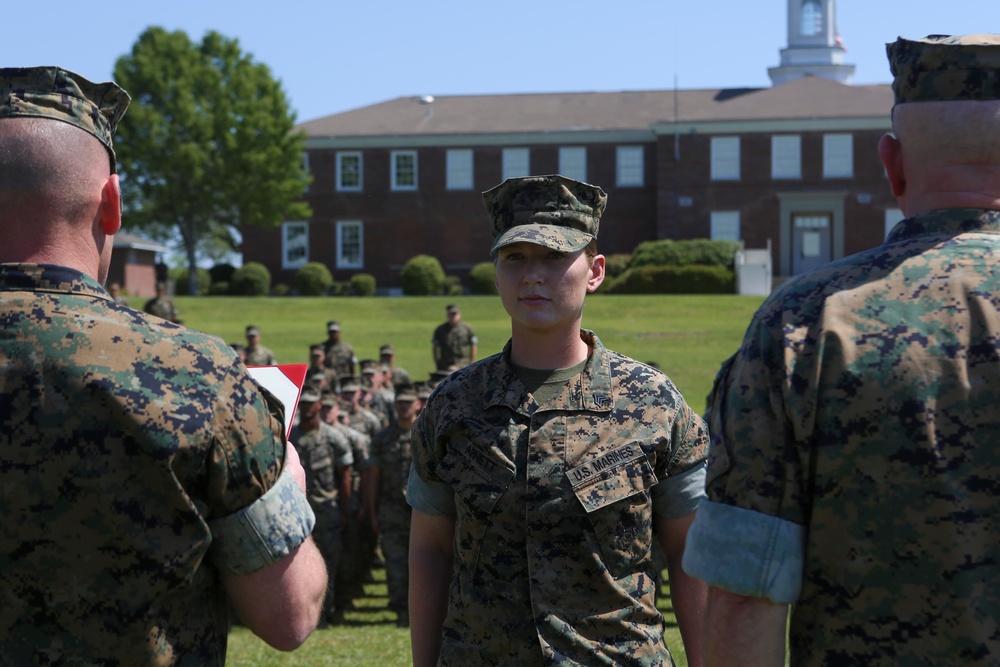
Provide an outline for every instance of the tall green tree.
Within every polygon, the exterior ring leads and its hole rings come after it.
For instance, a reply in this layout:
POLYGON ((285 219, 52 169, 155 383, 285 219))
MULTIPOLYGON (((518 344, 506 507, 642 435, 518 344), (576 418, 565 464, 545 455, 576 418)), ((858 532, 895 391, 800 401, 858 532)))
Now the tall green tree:
POLYGON ((134 99, 114 138, 122 182, 126 228, 140 228, 159 240, 180 237, 192 277, 198 257, 218 255, 220 245, 238 250, 245 226, 277 226, 282 220, 310 218, 311 210, 300 198, 310 180, 303 163, 304 133, 293 131, 295 119, 279 81, 273 78, 268 67, 241 51, 238 41, 209 30, 200 43, 193 43, 183 31, 169 32, 159 27, 150 27, 140 35, 131 52, 116 61, 115 79, 134 99))

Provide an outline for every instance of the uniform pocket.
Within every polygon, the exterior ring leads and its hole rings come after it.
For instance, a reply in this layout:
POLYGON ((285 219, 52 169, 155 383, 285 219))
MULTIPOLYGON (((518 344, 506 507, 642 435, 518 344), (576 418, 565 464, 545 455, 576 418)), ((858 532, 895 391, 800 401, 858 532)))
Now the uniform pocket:
POLYGON ((514 469, 464 436, 455 436, 448 442, 448 451, 435 468, 438 477, 453 488, 456 498, 456 555, 460 564, 473 573, 477 568, 480 550, 484 537, 491 524, 490 517, 499 499, 507 490, 515 475, 514 469))
POLYGON ((603 556, 604 564, 615 579, 634 573, 649 561, 652 542, 652 508, 650 488, 657 483, 654 471, 638 444, 628 444, 606 453, 566 472, 576 496, 586 512, 594 531, 594 537, 603 556))

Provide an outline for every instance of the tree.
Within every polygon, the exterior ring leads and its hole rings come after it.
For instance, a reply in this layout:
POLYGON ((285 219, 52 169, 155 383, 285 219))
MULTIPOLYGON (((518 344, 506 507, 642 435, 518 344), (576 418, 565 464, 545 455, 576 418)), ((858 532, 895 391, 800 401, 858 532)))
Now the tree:
MULTIPOLYGON (((253 62, 252 55, 242 53, 238 42, 210 30, 197 45, 182 31, 171 32, 152 26, 140 35, 130 54, 117 59, 114 78, 134 98, 114 140, 121 174, 126 223, 132 228, 142 228, 159 240, 180 236, 189 268, 193 269, 199 256, 217 257, 220 244, 237 251, 244 226, 277 226, 284 219, 304 219, 312 216, 308 205, 299 200, 310 179, 303 164, 304 133, 293 132, 295 117, 280 86, 266 65, 253 62)), ((197 273, 188 271, 193 281, 197 273)))

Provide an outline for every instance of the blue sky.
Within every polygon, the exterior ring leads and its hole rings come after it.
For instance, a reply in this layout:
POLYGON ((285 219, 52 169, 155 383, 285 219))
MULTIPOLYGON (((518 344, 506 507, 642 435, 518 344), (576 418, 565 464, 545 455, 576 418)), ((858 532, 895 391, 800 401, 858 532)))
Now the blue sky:
MULTIPOLYGON (((394 0, 284 0, 277 2, 218 0, 183 0, 90 4, 60 0, 29 2, 11 0, 5 3, 0 59, 3 66, 59 65, 94 80, 110 80, 116 58, 128 53, 141 31, 152 25, 185 32, 196 42, 211 28, 239 41, 243 50, 270 67, 302 121, 403 96, 637 90, 680 88, 768 87, 767 67, 779 64, 779 50, 786 46, 786 0, 620 0, 616 2, 548 0, 426 0, 417 3, 394 0)), ((887 83, 890 79, 883 44, 898 37, 1000 31, 1000 4, 995 0, 837 0, 837 24, 848 51, 846 62, 857 66, 854 83, 887 83)))

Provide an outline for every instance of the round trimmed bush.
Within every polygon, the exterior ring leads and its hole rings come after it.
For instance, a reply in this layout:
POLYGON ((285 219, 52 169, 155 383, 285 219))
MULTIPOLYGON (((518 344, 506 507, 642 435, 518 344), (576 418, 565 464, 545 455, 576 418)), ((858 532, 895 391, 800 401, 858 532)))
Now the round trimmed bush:
POLYGON ((444 291, 446 276, 442 266, 438 260, 432 256, 421 254, 409 259, 401 270, 400 278, 404 294, 415 296, 440 295, 444 291))
POLYGON ((318 262, 309 262, 300 268, 297 272, 295 278, 295 285, 300 295, 305 296, 322 296, 327 294, 333 284, 333 278, 331 273, 325 264, 318 262))
POLYGON ((353 294, 360 297, 365 297, 374 296, 376 289, 376 278, 370 274, 365 273, 353 274, 350 280, 350 289, 353 294))
POLYGON ((271 283, 271 276, 269 271, 264 265, 254 262, 248 262, 234 272, 230 282, 232 294, 242 296, 265 296, 269 294, 271 283))
POLYGON ((496 284, 495 280, 496 272, 495 266, 493 262, 481 262, 472 267, 469 274, 470 288, 472 294, 483 295, 493 295, 497 294, 496 284))
MULTIPOLYGON (((189 271, 186 267, 174 271, 175 291, 175 295, 187 296, 191 295, 189 288, 189 271)), ((197 284, 197 296, 205 295, 209 294, 212 281, 209 271, 203 268, 196 268, 197 284)))

